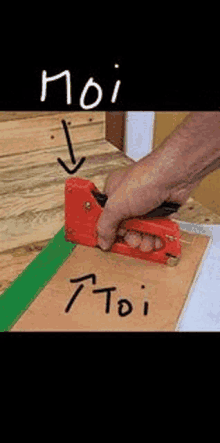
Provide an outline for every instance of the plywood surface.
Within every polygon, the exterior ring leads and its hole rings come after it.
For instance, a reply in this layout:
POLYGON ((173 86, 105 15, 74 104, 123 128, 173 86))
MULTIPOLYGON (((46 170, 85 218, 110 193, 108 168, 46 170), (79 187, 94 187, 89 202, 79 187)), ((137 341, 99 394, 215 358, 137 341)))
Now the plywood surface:
MULTIPOLYGON (((0 112, 0 195, 1 199, 0 212, 0 253, 15 248, 51 238, 57 233, 64 223, 64 183, 67 175, 57 161, 59 157, 70 167, 72 166, 61 121, 66 120, 74 148, 74 152, 77 162, 82 156, 86 156, 86 161, 77 174, 85 178, 91 179, 101 191, 108 175, 111 171, 133 163, 123 153, 105 139, 106 133, 106 117, 105 112, 0 112)), ((202 223, 220 223, 220 216, 209 210, 197 205, 190 204, 190 210, 185 205, 179 212, 178 217, 184 221, 202 223)), ((170 122, 169 131, 184 117, 185 113, 173 113, 175 118, 171 119, 172 115, 168 113, 158 113, 157 119, 167 118, 170 122)), ((164 134, 159 132, 157 138, 163 138, 164 134)))
POLYGON ((4 252, 0 254, 0 297, 4 292, 16 279, 26 268, 39 254, 47 245, 49 241, 45 240, 43 241, 35 242, 13 249, 4 252))
POLYGON ((97 249, 78 245, 60 269, 13 327, 11 331, 174 331, 180 314, 204 254, 210 241, 209 237, 182 232, 182 258, 177 267, 170 267, 122 256, 97 249), (91 275, 88 279, 78 281, 84 277, 91 275), (70 282, 71 278, 76 282, 70 282))
MULTIPOLYGON (((61 120, 66 119, 74 146, 74 152, 77 160, 86 155, 86 162, 77 175, 92 180, 102 192, 106 178, 111 171, 129 165, 132 161, 105 139, 105 131, 106 117, 104 112, 6 112, 0 111, 0 195, 1 199, 0 212, 0 295, 41 251, 60 229, 64 223, 64 185, 67 174, 56 161, 59 156, 71 167, 66 141, 62 127, 61 120)), ((194 199, 190 198, 186 205, 181 208, 175 217, 179 220, 197 223, 214 224, 220 224, 220 216, 204 207, 194 199)), ((187 113, 173 113, 175 118, 169 115, 164 126, 164 132, 159 134, 156 139, 158 143, 182 121, 187 113)))

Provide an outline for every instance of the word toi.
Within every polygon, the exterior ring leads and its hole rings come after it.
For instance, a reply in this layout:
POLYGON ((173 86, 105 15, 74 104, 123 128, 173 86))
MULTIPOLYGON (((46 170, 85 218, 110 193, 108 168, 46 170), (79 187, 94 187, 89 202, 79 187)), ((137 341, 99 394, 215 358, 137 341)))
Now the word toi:
MULTIPOLYGON (((129 300, 125 299, 122 299, 118 301, 118 315, 122 317, 125 317, 132 313, 133 309, 133 305, 132 304, 129 300)), ((115 287, 108 287, 110 288, 105 288, 93 290, 93 294, 98 294, 102 293, 106 294, 106 298, 105 313, 108 314, 110 313, 111 299, 111 294, 112 292, 117 290, 117 288, 115 287)), ((68 313, 72 307, 73 304, 76 299, 84 287, 84 286, 85 285, 81 284, 74 293, 65 310, 65 313, 68 313)), ((96 275, 94 274, 90 274, 76 279, 71 279, 70 282, 73 283, 81 282, 87 279, 92 279, 92 284, 96 286, 96 275)), ((144 302, 143 316, 148 314, 149 303, 148 302, 144 302)), ((142 289, 144 289, 144 286, 142 286, 142 289)))
MULTIPOLYGON (((80 99, 80 105, 84 110, 92 109, 99 105, 103 97, 103 91, 100 85, 96 82, 95 82, 93 77, 90 77, 85 86, 81 94, 80 99), (85 98, 90 87, 96 88, 97 92, 97 97, 95 101, 89 105, 85 105, 85 98)), ((55 81, 65 76, 66 80, 67 102, 69 106, 72 102, 71 87, 71 75, 69 70, 66 70, 55 76, 47 77, 47 71, 43 69, 42 74, 42 89, 41 94, 40 101, 44 102, 46 98, 47 87, 47 83, 55 81)), ((112 94, 111 103, 115 103, 117 99, 119 89, 121 84, 121 80, 117 80, 114 86, 113 92, 112 94)), ((119 67, 119 65, 115 65, 115 69, 119 67)))

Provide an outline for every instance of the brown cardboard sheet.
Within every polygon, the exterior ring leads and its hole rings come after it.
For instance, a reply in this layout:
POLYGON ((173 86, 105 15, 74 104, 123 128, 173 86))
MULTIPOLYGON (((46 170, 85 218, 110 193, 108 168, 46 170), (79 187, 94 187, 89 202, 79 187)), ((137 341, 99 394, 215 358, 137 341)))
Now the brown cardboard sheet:
POLYGON ((16 331, 167 331, 174 331, 191 286, 196 276, 203 257, 210 241, 209 237, 182 232, 182 256, 178 266, 172 267, 127 257, 109 252, 104 252, 99 249, 78 245, 70 256, 27 310, 20 318, 11 330, 16 331), (82 277, 91 276, 82 281, 82 277), (69 280, 78 280, 73 283, 69 280))

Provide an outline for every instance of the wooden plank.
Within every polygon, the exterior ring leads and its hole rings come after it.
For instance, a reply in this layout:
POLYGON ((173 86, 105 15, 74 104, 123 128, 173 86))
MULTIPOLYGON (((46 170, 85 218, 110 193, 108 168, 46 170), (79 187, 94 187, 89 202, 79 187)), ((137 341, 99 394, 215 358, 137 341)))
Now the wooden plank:
MULTIPOLYGON (((0 194, 2 198, 7 200, 7 196, 11 194, 14 195, 20 192, 23 196, 23 191, 28 190, 34 193, 35 187, 37 192, 47 184, 51 186, 55 186, 61 184, 67 178, 67 174, 57 161, 57 157, 61 157, 67 165, 71 167, 71 163, 67 147, 56 148, 58 149, 45 150, 40 153, 24 154, 18 155, 16 164, 12 163, 8 164, 10 157, 0 159, 0 169, 1 173, 0 186, 0 194)), ((82 168, 78 171, 77 175, 82 176, 94 176, 109 173, 107 172, 132 163, 131 160, 124 157, 122 153, 106 141, 101 140, 99 143, 95 142, 87 144, 76 145, 74 150, 77 161, 83 156, 87 158, 82 168)), ((29 199, 32 197, 29 194, 29 199)))
MULTIPOLYGON (((29 244, 20 246, 10 250, 3 251, 0 255, 0 296, 16 278, 40 252, 47 244, 49 240, 37 241, 30 240, 29 244)), ((171 217, 175 221, 185 221, 190 223, 209 224, 220 224, 220 217, 217 215, 212 213, 197 202, 190 198, 185 206, 176 214, 171 217)), ((98 184, 98 177, 95 177, 95 180, 98 184)), ((101 176, 99 181, 102 181, 101 176)), ((101 189, 101 182, 100 187, 101 189)))
POLYGON ((55 111, 0 111, 0 122, 4 121, 15 120, 24 119, 29 118, 27 119, 34 118, 39 116, 43 117, 42 116, 57 114, 59 112, 55 111))
MULTIPOLYGON (((43 153, 21 154, 15 164, 6 165, 10 157, 0 158, 0 193, 1 197, 0 218, 0 252, 37 241, 52 238, 64 223, 64 184, 67 176, 56 160, 59 156, 71 167, 68 151, 65 146, 58 149, 41 151, 43 153)), ((82 155, 86 155, 86 161, 83 167, 77 174, 94 182, 101 192, 109 172, 131 164, 131 160, 126 158, 122 153, 107 142, 103 141, 99 143, 80 144, 75 147, 76 158, 79 159, 82 155)), ((177 216, 179 220, 198 223, 220 223, 220 218, 190 199, 180 210, 177 216)))
POLYGON ((178 212, 172 215, 172 219, 174 219, 174 221, 184 221, 184 222, 200 224, 205 225, 216 225, 220 224, 220 215, 217 214, 211 211, 202 205, 197 201, 194 198, 190 197, 187 201, 178 211, 178 212))
MULTIPOLYGON (((13 157, 4 157, 0 158, 0 195, 3 195, 15 192, 15 182, 16 184, 16 191, 27 189, 31 189, 37 186, 40 186, 48 182, 52 184, 66 178, 67 174, 57 161, 59 157, 70 167, 72 166, 67 146, 63 146, 56 148, 51 148, 45 149, 40 152, 27 153, 16 156, 16 163, 13 157)), ((77 162, 82 156, 86 156, 86 160, 83 166, 78 173, 82 173, 85 171, 93 175, 101 173, 102 171, 107 172, 108 167, 112 168, 118 166, 119 168, 129 162, 117 149, 107 142, 103 140, 93 142, 74 145, 74 152, 77 162), (119 162, 121 158, 122 163, 119 162)))
POLYGON ((24 245, 20 247, 6 251, 0 254, 0 295, 4 293, 4 292, 12 283, 39 254, 43 248, 47 246, 48 241, 46 240, 40 242, 32 243, 28 245, 24 245))
MULTIPOLYGON (((65 181, 67 174, 57 162, 57 158, 60 157, 71 167, 67 146, 55 149, 48 149, 33 153, 16 155, 16 164, 13 160, 14 157, 5 157, 0 159, 0 193, 1 197, 0 218, 0 252, 30 243, 51 238, 55 235, 64 223, 64 191, 65 181), (11 163, 7 164, 10 159, 11 163)), ((109 172, 127 165, 131 164, 131 160, 127 159, 119 150, 103 139, 98 142, 91 142, 88 144, 80 144, 75 146, 74 151, 77 159, 86 156, 86 161, 83 166, 76 175, 92 180, 101 191, 109 172)))
MULTIPOLYGON (((27 152, 18 152, 14 155, 2 155, 0 150, 0 193, 1 197, 0 220, 0 245, 1 249, 0 258, 0 295, 12 282, 40 252, 39 252, 60 229, 64 222, 64 183, 66 174, 56 161, 59 156, 71 167, 65 139, 61 142, 56 135, 61 119, 66 118, 69 113, 34 113, 30 112, 22 113, 0 113, 0 121, 13 120, 22 120, 14 129, 19 136, 19 130, 25 123, 26 133, 30 135, 31 141, 31 126, 35 127, 38 136, 47 114, 47 132, 53 119, 53 130, 55 137, 48 146, 27 152), (56 142, 62 143, 56 147, 56 142), (36 119, 38 124, 36 129, 36 119)), ((91 141, 91 131, 88 142, 82 144, 83 129, 77 143, 74 141, 74 152, 78 160, 82 155, 86 155, 87 159, 83 169, 79 171, 78 175, 92 180, 102 192, 106 177, 110 171, 130 164, 130 160, 125 157, 109 143, 101 139, 97 143, 95 140, 91 141)), ((209 217, 208 223, 216 222, 216 216, 212 214, 214 218, 210 218, 210 213, 203 213, 203 208, 191 199, 188 203, 188 207, 182 208, 179 216, 181 220, 203 223, 209 217), (189 209, 193 205, 195 209, 189 209)), ((96 112, 88 113, 80 112, 78 116, 74 113, 74 129, 83 128, 82 114, 95 116, 96 112)), ((85 125, 100 124, 98 116, 96 121, 86 121, 85 125)), ((10 126, 6 129, 10 132, 10 126)))
POLYGON ((19 119, 17 114, 15 119, 10 120, 10 113, 8 112, 4 113, 4 120, 0 124, 1 130, 5 131, 22 130, 26 131, 35 128, 44 130, 47 129, 54 129, 58 128, 60 124, 62 119, 66 119, 68 126, 70 122, 73 127, 76 126, 89 124, 90 125, 96 123, 105 121, 105 112, 103 111, 91 112, 87 111, 73 112, 68 112, 64 111, 58 112, 51 112, 38 112, 37 113, 31 112, 19 113, 20 117, 19 119))
POLYGON ((174 331, 180 314, 204 254, 210 242, 210 237, 183 232, 182 258, 178 266, 171 268, 167 266, 122 256, 94 248, 78 245, 66 261, 17 322, 10 330, 15 331, 174 331), (78 293, 80 282, 71 283, 71 279, 79 279, 92 274, 94 275, 93 279, 84 280, 81 289, 78 293), (71 306, 71 301, 74 295, 75 300, 71 306), (111 288, 111 292, 106 292, 111 288))
POLYGON ((19 154, 23 152, 32 152, 37 150, 41 150, 47 147, 55 147, 65 145, 67 145, 65 135, 61 121, 65 119, 67 123, 72 142, 75 143, 104 139, 105 137, 105 113, 103 112, 92 113, 86 112, 59 113, 51 115, 41 116, 34 118, 21 119, 0 122, 0 156, 19 154))

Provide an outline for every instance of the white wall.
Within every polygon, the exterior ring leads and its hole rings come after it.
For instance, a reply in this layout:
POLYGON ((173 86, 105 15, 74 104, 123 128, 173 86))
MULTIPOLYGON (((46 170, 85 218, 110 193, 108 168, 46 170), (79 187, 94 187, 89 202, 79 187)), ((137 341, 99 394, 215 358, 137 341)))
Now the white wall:
POLYGON ((145 112, 139 111, 131 112, 126 112, 125 127, 125 151, 126 155, 136 161, 137 161, 151 152, 153 141, 153 132, 154 126, 155 112, 145 112))

